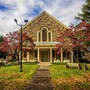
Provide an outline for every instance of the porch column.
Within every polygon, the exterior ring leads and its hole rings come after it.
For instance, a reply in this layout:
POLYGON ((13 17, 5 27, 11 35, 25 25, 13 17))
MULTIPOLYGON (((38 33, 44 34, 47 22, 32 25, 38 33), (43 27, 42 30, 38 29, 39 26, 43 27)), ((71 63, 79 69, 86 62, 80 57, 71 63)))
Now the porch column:
POLYGON ((73 51, 71 51, 71 62, 73 62, 73 51))
POLYGON ((39 61, 39 47, 38 49, 38 63, 39 61))
POLYGON ((50 48, 50 62, 52 62, 52 48, 50 48))
POLYGON ((60 57, 61 55, 60 59, 61 57, 61 62, 63 62, 63 53, 61 48, 61 50, 60 57))
POLYGON ((28 51, 27 54, 27 62, 30 62, 29 53, 28 51))

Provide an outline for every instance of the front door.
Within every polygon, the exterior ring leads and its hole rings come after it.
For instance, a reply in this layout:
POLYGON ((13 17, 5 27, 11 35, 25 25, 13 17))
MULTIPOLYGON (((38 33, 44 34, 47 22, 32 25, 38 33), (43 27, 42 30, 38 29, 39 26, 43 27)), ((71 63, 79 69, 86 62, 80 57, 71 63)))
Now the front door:
POLYGON ((42 51, 41 54, 41 61, 44 62, 48 62, 49 61, 48 58, 48 51, 42 51))

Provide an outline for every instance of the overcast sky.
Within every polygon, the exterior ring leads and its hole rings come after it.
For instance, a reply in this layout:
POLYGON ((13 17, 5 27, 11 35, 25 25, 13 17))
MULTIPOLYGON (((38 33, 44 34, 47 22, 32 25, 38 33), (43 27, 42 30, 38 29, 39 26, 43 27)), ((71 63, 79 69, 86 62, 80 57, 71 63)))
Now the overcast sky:
POLYGON ((52 15, 53 16, 67 26, 71 25, 70 24, 70 23, 75 24, 79 23, 74 19, 78 12, 81 12, 81 8, 82 6, 85 2, 85 0, 0 0, 0 34, 5 35, 6 33, 14 31, 20 28, 21 27, 19 27, 15 24, 14 19, 16 18, 20 24, 24 22, 23 21, 24 19, 28 19, 29 21, 35 17, 42 12, 45 11, 52 15))

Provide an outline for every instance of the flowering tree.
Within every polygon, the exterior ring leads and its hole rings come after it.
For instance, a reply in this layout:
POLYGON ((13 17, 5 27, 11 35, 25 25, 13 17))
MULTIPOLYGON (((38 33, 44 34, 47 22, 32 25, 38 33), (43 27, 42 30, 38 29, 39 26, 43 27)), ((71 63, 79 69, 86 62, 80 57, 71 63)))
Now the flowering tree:
POLYGON ((58 32, 58 34, 57 41, 61 43, 56 44, 56 48, 55 49, 59 55, 60 52, 65 52, 66 56, 65 54, 66 57, 64 58, 68 59, 68 55, 67 57, 68 52, 71 52, 72 51, 74 47, 73 42, 73 40, 68 37, 70 35, 71 31, 70 29, 63 30, 59 29, 58 32))
MULTIPOLYGON (((18 61, 19 63, 19 58, 20 44, 20 33, 16 31, 12 32, 13 33, 10 32, 7 34, 6 35, 3 39, 4 39, 4 41, 0 43, 0 49, 2 52, 6 52, 7 54, 12 56, 12 58, 16 57, 14 58, 18 57, 18 61)), ((28 47, 32 47, 29 49, 33 49, 34 47, 34 45, 32 37, 29 36, 27 32, 23 32, 25 33, 22 33, 22 43, 23 47, 24 47, 26 48, 23 48, 23 51, 28 50, 26 47, 28 44, 28 47)))
POLYGON ((90 24, 85 23, 87 22, 83 22, 81 23, 77 26, 76 27, 72 25, 71 25, 69 29, 64 30, 60 30, 59 28, 58 33, 59 33, 57 39, 60 43, 61 41, 61 43, 56 45, 56 50, 59 52, 61 52, 61 48, 62 48, 62 52, 65 51, 69 52, 73 50, 76 50, 77 52, 77 62, 79 60, 78 51, 80 50, 84 50, 84 52, 87 48, 87 44, 86 43, 90 41, 90 24))

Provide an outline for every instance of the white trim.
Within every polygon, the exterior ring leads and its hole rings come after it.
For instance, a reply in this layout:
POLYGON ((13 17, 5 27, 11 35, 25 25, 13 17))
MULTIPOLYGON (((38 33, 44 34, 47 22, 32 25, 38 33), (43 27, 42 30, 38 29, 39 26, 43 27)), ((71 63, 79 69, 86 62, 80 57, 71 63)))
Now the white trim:
POLYGON ((48 30, 48 28, 47 27, 42 27, 41 29, 41 33, 43 29, 46 28, 47 32, 48 30))
POLYGON ((37 31, 37 42, 47 42, 47 43, 50 42, 52 42, 52 31, 49 31, 47 27, 43 27, 42 26, 41 31, 37 31), (47 31, 47 41, 42 41, 42 30, 45 28, 47 31), (40 34, 40 41, 39 40, 39 32, 40 34), (50 34, 50 41, 49 40, 49 32, 50 34))
POLYGON ((51 43, 52 41, 52 31, 51 33, 51 43))
POLYGON ((34 42, 34 44, 61 44, 61 42, 34 42))
POLYGON ((39 56, 40 52, 39 51, 39 47, 38 50, 38 62, 40 62, 39 58, 41 58, 39 56))
POLYGON ((37 32, 37 43, 39 40, 39 32, 37 32))
POLYGON ((39 31, 37 31, 37 42, 40 42, 41 42, 41 32, 39 31), (39 40, 39 32, 40 34, 40 41, 39 40))

